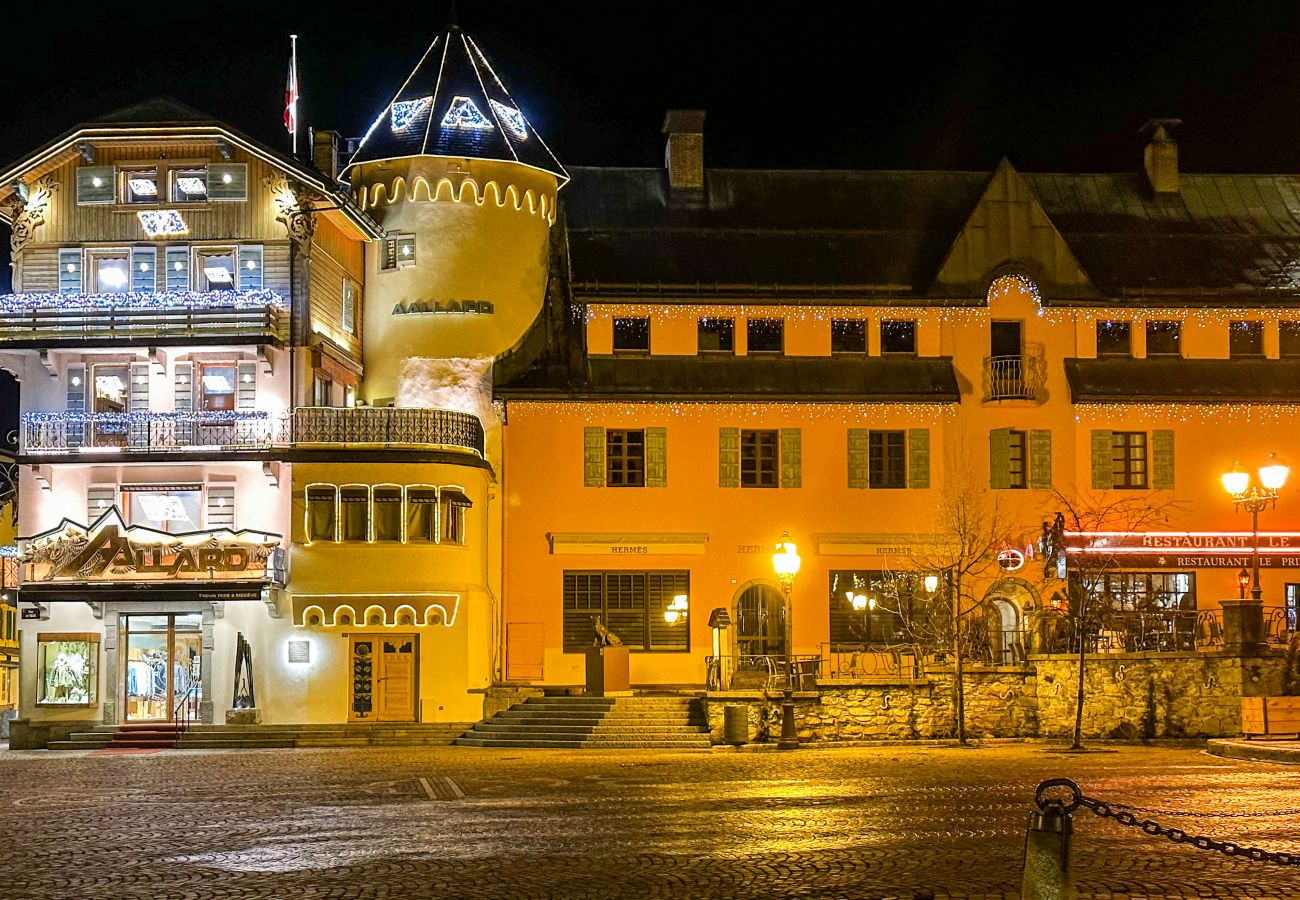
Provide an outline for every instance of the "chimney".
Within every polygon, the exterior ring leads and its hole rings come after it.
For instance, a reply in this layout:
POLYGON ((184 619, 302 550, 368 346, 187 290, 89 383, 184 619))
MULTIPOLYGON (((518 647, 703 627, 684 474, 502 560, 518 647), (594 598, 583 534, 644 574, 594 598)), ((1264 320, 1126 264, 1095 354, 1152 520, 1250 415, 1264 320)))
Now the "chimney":
POLYGON ((672 190, 704 191, 703 131, 705 110, 668 110, 664 121, 663 132, 668 135, 665 153, 665 165, 667 170, 669 185, 672 190))
POLYGON ((338 160, 339 136, 337 132, 325 130, 314 131, 312 151, 312 158, 314 166, 332 183, 338 180, 338 160))
POLYGON ((1147 120, 1139 132, 1150 137, 1144 151, 1144 167, 1154 195, 1178 194, 1179 189, 1178 154, 1177 143, 1170 134, 1181 123, 1181 119, 1169 118, 1147 120))

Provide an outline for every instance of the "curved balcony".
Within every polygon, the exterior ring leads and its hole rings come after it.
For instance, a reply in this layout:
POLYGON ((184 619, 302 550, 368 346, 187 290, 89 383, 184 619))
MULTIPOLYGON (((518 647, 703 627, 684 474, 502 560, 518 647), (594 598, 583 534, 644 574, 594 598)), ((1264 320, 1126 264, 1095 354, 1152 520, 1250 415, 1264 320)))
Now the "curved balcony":
POLYGON ((293 445, 339 445, 396 448, 432 448, 456 451, 471 451, 484 457, 484 429, 477 416, 459 411, 417 408, 381 408, 367 407, 345 408, 323 407, 300 407, 292 412, 289 433, 293 445))
POLYGON ((277 447, 361 447, 392 449, 446 450, 484 455, 484 431, 481 421, 473 414, 441 409, 303 407, 281 414, 256 411, 158 413, 35 412, 21 416, 22 452, 31 455, 102 453, 159 454, 213 451, 268 451, 277 447))
POLYGON ((246 291, 182 291, 90 293, 24 293, 0 295, 0 346, 44 349, 63 346, 89 346, 149 342, 155 344, 243 342, 281 344, 287 339, 289 302, 275 290, 261 289, 246 291))
POLYGON ((985 357, 983 368, 983 401, 1021 400, 1036 401, 1041 399, 1045 378, 1045 362, 1040 354, 1027 353, 1022 355, 985 357))

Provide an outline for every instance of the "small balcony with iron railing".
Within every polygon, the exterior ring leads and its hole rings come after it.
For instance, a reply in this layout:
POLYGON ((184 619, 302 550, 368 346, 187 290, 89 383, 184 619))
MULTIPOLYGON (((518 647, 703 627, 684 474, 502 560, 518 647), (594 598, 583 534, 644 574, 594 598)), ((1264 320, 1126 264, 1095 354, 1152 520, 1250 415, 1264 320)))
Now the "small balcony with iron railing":
POLYGON ((0 295, 0 347, 45 349, 61 347, 98 346, 148 342, 154 344, 194 344, 239 342, 282 345, 288 337, 289 301, 275 290, 259 289, 244 291, 173 291, 85 293, 21 293, 0 295))
POLYGON ((1045 378, 1045 360, 1041 354, 1026 353, 1017 355, 984 357, 983 366, 983 398, 985 402, 1006 401, 1042 401, 1045 378))
POLYGON ((343 408, 326 407, 300 407, 292 412, 287 437, 296 446, 349 446, 394 449, 432 449, 473 453, 483 458, 485 451, 484 429, 478 416, 460 411, 422 408, 362 407, 343 408))
POLYGON ((104 453, 123 453, 140 456, 179 453, 274 451, 288 449, 328 449, 344 447, 398 450, 433 450, 468 453, 484 457, 485 441, 482 422, 472 414, 442 409, 304 407, 278 414, 262 411, 176 412, 34 412, 21 416, 22 453, 30 457, 104 453))

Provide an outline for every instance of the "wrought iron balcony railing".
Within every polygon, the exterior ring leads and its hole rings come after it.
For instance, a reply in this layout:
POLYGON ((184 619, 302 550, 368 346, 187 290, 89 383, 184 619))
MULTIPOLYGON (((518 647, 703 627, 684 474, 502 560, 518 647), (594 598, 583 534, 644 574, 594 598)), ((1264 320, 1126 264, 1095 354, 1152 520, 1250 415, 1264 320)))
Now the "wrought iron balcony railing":
POLYGON ((990 356, 985 358, 983 368, 984 401, 1015 400, 1038 400, 1043 386, 1043 363, 1042 358, 1034 355, 1018 355, 1014 356, 990 356))
POLYGON ((160 453, 209 450, 234 451, 267 450, 277 446, 344 446, 451 450, 484 455, 484 432, 480 420, 472 414, 440 409, 304 407, 279 415, 256 411, 164 413, 142 412, 116 413, 71 412, 23 414, 22 421, 23 452, 29 454, 52 454, 80 452, 160 453))
POLYGON ((267 412, 229 412, 154 413, 148 412, 110 413, 27 413, 22 416, 23 447, 25 454, 96 451, 167 452, 191 451, 216 448, 223 450, 246 450, 269 449, 275 436, 276 422, 267 412))
POLYGON ((231 337, 260 341, 284 342, 287 338, 289 302, 275 290, 261 289, 246 291, 191 291, 92 293, 25 293, 0 295, 0 345, 44 347, 95 342, 135 342, 160 339, 197 341, 231 337))
POLYGON ((482 457, 484 453, 484 430, 478 417, 464 412, 437 409, 357 407, 353 408, 301 407, 293 411, 291 422, 291 439, 294 444, 335 444, 407 448, 414 447, 473 451, 482 457))

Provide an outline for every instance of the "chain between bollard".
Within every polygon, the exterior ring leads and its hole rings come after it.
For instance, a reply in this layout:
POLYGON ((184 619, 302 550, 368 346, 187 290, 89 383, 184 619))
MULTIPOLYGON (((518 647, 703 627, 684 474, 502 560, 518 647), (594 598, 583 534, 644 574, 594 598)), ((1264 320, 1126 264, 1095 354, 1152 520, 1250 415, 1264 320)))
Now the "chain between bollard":
POLYGON ((1122 826, 1137 828, 1149 836, 1163 837, 1176 844, 1186 844, 1198 849, 1214 851, 1232 857, 1242 857, 1255 861, 1287 866, 1300 866, 1300 854, 1251 847, 1202 835, 1190 834, 1183 829, 1163 825, 1151 819, 1139 818, 1135 811, 1143 808, 1108 803, 1085 795, 1076 783, 1069 779, 1059 778, 1041 782, 1035 793, 1035 804, 1044 813, 1050 808, 1059 808, 1068 813, 1081 807, 1089 810, 1099 817, 1109 819, 1122 826), (1068 802, 1048 796, 1048 792, 1060 788, 1070 793, 1068 802))

